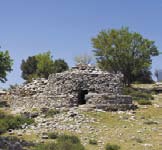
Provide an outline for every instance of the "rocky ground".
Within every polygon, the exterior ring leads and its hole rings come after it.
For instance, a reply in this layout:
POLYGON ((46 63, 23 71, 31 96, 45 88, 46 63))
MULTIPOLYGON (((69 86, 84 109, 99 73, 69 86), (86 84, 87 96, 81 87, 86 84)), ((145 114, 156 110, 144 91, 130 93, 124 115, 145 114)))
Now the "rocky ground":
POLYGON ((62 109, 58 113, 48 116, 44 113, 34 109, 31 113, 35 120, 35 123, 29 126, 23 125, 21 130, 16 130, 8 132, 5 136, 8 135, 13 135, 18 137, 27 141, 44 142, 49 141, 48 137, 48 133, 50 132, 67 133, 76 135, 80 137, 81 141, 85 146, 87 150, 104 150, 105 144, 108 143, 116 144, 120 146, 122 150, 161 150, 162 148, 162 95, 156 95, 153 101, 153 105, 149 106, 139 106, 139 110, 123 112, 122 111, 114 112, 107 112, 96 110, 92 110, 86 106, 77 107, 69 109, 62 109), (97 141, 97 145, 93 145, 89 144, 89 140, 94 139, 97 141))
MULTIPOLYGON (((0 138, 0 149, 5 142, 12 150, 13 146, 17 146, 16 150, 21 150, 23 145, 25 144, 29 145, 33 143, 44 142, 49 141, 48 137, 48 133, 53 132, 73 134, 80 137, 81 141, 85 146, 87 150, 104 150, 106 143, 115 144, 119 145, 121 148, 121 150, 161 150, 162 148, 162 94, 157 94, 159 95, 154 95, 155 99, 151 102, 154 104, 148 106, 144 105, 139 105, 137 110, 132 111, 128 111, 106 112, 99 110, 95 110, 92 105, 82 105, 79 107, 68 108, 63 108, 56 110, 52 108, 48 109, 40 110, 36 108, 22 113, 27 117, 34 118, 35 122, 34 124, 29 125, 23 124, 22 129, 16 130, 10 130, 0 138), (97 144, 95 145, 89 144, 89 140, 96 140, 97 144), (5 136, 15 136, 19 139, 9 139, 5 136)), ((4 110, 14 114, 21 113, 19 112, 23 110, 18 109, 13 111, 8 108, 4 110)), ((42 82, 39 83, 42 84, 42 82)), ((152 88, 152 86, 149 87, 152 88)))

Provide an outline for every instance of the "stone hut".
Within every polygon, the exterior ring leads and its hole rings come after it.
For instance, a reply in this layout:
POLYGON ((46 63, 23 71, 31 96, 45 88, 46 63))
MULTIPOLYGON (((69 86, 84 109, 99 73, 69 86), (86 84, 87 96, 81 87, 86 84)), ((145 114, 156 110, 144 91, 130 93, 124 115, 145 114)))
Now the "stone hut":
MULTIPOLYGON (((121 95, 122 91, 122 78, 123 78, 122 74, 115 74, 107 72, 102 71, 91 66, 80 65, 69 70, 62 73, 52 74, 49 76, 48 80, 45 85, 37 84, 39 87, 30 84, 30 86, 25 85, 28 89, 26 93, 31 93, 33 92, 29 92, 30 88, 31 87, 35 89, 42 89, 40 85, 44 87, 43 90, 38 90, 39 92, 34 91, 33 94, 20 96, 20 94, 13 98, 12 106, 16 106, 28 108, 43 107, 72 107, 82 105, 90 105, 100 109, 107 110, 125 110, 133 108, 132 100, 130 96, 121 95)), ((37 83, 36 81, 32 84, 37 83)))

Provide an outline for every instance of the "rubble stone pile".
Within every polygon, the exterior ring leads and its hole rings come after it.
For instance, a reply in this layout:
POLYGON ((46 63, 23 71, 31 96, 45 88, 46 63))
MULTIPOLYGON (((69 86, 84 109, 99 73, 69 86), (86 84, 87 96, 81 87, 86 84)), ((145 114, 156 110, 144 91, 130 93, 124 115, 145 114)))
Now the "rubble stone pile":
POLYGON ((13 108, 30 109, 34 108, 53 107, 57 108, 66 107, 72 107, 82 105, 91 104, 98 108, 105 110, 123 110, 132 109, 134 105, 132 104, 132 100, 130 96, 121 95, 122 89, 122 83, 123 75, 120 73, 116 74, 102 71, 96 68, 91 66, 80 65, 62 73, 51 74, 47 80, 43 79, 34 80, 33 82, 17 88, 16 90, 11 92, 12 94, 11 107, 13 108))
POLYGON ((37 78, 39 79, 34 79, 31 83, 27 83, 23 85, 17 86, 16 86, 12 89, 10 91, 11 94, 16 95, 23 96, 21 97, 36 95, 34 94, 42 93, 48 82, 48 80, 43 78, 37 78))

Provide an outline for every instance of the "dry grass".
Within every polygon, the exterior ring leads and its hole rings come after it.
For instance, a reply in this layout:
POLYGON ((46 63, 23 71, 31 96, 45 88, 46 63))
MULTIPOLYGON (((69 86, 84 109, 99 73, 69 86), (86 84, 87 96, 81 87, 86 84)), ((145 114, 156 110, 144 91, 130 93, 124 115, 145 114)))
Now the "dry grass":
MULTIPOLYGON (((81 127, 81 133, 71 133, 80 137, 81 141, 85 146, 87 150, 104 150, 107 143, 120 145, 121 149, 122 150, 162 150, 162 99, 162 95, 158 95, 153 101, 153 105, 147 106, 145 107, 141 106, 135 111, 131 113, 129 112, 83 112, 86 116, 95 118, 97 122, 94 122, 90 123, 85 126, 81 127), (96 140, 98 144, 97 145, 93 145, 89 144, 89 139, 94 139, 96 140), (93 127, 93 130, 91 130, 87 127, 89 126, 93 127), (157 122, 148 124, 145 122, 157 122)), ((40 140, 39 137, 33 134, 31 135, 27 135, 23 134, 23 139, 35 141, 40 140)), ((69 133, 69 131, 57 131, 60 132, 69 133)))

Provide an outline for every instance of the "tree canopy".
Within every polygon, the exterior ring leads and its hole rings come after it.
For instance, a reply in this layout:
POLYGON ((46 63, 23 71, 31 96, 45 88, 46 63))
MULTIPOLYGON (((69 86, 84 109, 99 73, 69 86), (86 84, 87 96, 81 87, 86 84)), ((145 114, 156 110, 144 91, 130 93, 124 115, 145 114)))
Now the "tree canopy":
POLYGON ((37 64, 38 62, 35 56, 29 56, 26 61, 24 60, 22 60, 21 68, 22 72, 22 78, 25 80, 30 81, 33 79, 31 78, 36 78, 37 76, 36 69, 37 71, 37 64))
POLYGON ((5 82, 7 81, 7 77, 6 79, 7 73, 12 71, 12 67, 11 69, 13 62, 13 61, 10 56, 8 51, 0 51, 0 81, 4 83, 5 82))
POLYGON ((55 59, 53 66, 54 68, 53 69, 54 73, 59 73, 69 69, 68 64, 62 59, 57 59, 56 61, 55 59))
POLYGON ((97 62, 100 68, 104 70, 110 71, 116 73, 119 71, 124 74, 124 83, 128 85, 129 85, 134 81, 136 80, 139 75, 147 70, 149 70, 151 63, 152 63, 151 56, 155 56, 159 54, 157 47, 155 46, 155 42, 147 39, 145 38, 140 34, 136 32, 130 32, 128 28, 124 27, 122 27, 122 28, 118 30, 114 29, 106 30, 101 31, 95 38, 92 38, 92 43, 94 48, 95 48, 94 52, 97 59, 97 62))
POLYGON ((38 63, 37 64, 37 68, 36 72, 38 76, 39 77, 48 78, 49 74, 53 73, 54 72, 53 70, 53 66, 54 62, 52 58, 51 54, 48 50, 48 52, 40 54, 39 54, 35 56, 38 63))
POLYGON ((31 82, 32 78, 37 78, 39 77, 48 78, 48 76, 52 73, 56 73, 64 71, 68 69, 68 64, 63 60, 62 59, 54 60, 53 59, 50 52, 49 51, 47 52, 38 54, 34 56, 30 56, 26 59, 28 60, 22 60, 21 68, 22 72, 22 78, 26 80, 27 82, 31 82))

